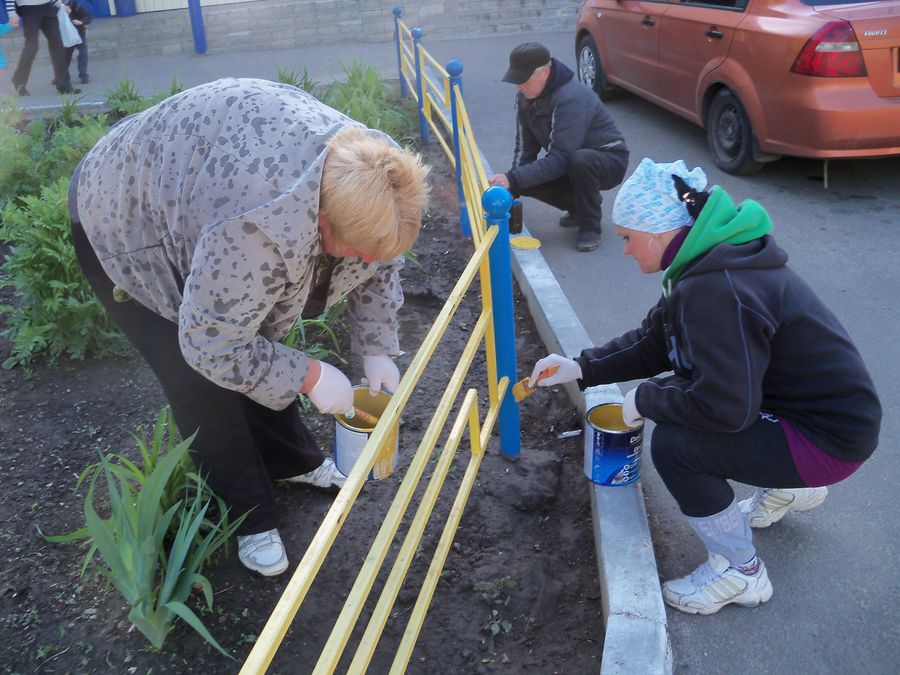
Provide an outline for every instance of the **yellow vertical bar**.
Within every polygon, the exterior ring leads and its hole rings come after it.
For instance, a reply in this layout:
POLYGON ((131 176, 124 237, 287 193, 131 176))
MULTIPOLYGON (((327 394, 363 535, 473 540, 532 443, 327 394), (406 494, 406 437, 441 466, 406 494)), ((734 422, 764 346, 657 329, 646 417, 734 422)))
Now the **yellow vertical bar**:
MULTIPOLYGON (((418 597, 390 670, 391 675, 403 675, 406 669, 440 576, 442 570, 478 472, 483 455, 477 410, 474 406, 470 406, 468 411, 470 441, 472 450, 470 460, 453 504, 418 597)), ((466 398, 467 403, 476 395, 475 389, 470 389, 466 398)))

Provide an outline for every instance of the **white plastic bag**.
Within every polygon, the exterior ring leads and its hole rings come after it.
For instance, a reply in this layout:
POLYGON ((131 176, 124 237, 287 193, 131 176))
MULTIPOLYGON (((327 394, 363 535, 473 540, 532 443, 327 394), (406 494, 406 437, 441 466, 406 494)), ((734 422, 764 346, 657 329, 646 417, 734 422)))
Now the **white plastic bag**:
POLYGON ((65 7, 61 5, 58 10, 58 18, 60 33, 64 47, 69 48, 81 44, 82 41, 76 28, 65 10, 65 7))

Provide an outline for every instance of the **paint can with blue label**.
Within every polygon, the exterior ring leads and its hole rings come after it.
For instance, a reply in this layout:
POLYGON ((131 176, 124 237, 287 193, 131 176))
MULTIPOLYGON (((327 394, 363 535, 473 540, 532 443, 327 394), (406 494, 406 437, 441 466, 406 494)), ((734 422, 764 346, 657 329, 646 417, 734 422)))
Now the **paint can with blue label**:
MULTIPOLYGON (((335 415, 335 430, 333 448, 333 457, 338 470, 345 475, 349 475, 360 456, 375 427, 357 415, 350 419, 343 415, 335 415)), ((370 481, 384 479, 392 474, 397 465, 399 452, 399 420, 394 420, 388 432, 388 438, 376 457, 373 466, 366 479, 370 481)), ((381 390, 373 397, 366 386, 354 387, 354 407, 377 418, 382 416, 390 401, 390 395, 381 390)))
POLYGON ((622 414, 622 405, 617 403, 609 403, 592 407, 586 415, 584 457, 584 472, 591 481, 599 485, 608 486, 625 486, 636 482, 639 477, 639 462, 642 448, 643 432, 643 422, 632 427, 625 424, 622 414))

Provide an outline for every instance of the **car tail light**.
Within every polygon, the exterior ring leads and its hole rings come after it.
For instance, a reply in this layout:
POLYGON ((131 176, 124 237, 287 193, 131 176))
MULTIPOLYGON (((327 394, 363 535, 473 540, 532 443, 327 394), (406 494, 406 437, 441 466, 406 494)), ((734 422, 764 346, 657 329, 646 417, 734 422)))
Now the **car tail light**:
POLYGON ((807 42, 792 65, 791 71, 798 74, 822 77, 865 77, 867 73, 859 43, 850 23, 845 21, 829 22, 811 38, 807 42))

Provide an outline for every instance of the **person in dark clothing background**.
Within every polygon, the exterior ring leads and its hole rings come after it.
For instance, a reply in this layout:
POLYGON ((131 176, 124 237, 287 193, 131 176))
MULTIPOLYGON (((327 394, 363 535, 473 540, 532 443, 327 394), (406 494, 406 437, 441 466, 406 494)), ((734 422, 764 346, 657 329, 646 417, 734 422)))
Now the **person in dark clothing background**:
POLYGON ((590 88, 575 80, 573 72, 550 54, 546 47, 531 41, 514 47, 509 58, 509 67, 502 80, 515 84, 518 91, 516 98, 517 136, 512 168, 508 172, 492 176, 489 183, 507 188, 516 196, 529 196, 568 212, 559 220, 562 227, 579 227, 576 248, 580 251, 592 251, 600 245, 602 190, 608 190, 620 184, 626 173, 629 155, 623 136, 604 105, 590 88))
POLYGON ((87 84, 90 80, 87 68, 88 64, 88 48, 86 34, 86 26, 91 23, 93 17, 86 8, 75 0, 65 0, 64 4, 71 20, 76 28, 81 39, 81 44, 66 49, 66 65, 68 70, 71 64, 73 52, 77 50, 78 54, 77 64, 79 79, 82 84, 87 84))
POLYGON ((27 86, 32 66, 38 50, 38 33, 42 31, 47 41, 54 73, 54 83, 59 93, 67 94, 80 93, 79 89, 73 89, 66 64, 65 48, 62 42, 57 15, 59 6, 55 1, 37 0, 16 0, 15 9, 21 20, 25 39, 21 56, 17 67, 11 78, 14 91, 21 96, 30 95, 27 86))
POLYGON ((544 387, 577 380, 580 387, 651 377, 626 393, 622 407, 624 423, 632 425, 644 417, 655 422, 650 453, 657 471, 709 553, 709 559, 688 576, 663 583, 664 602, 686 613, 712 614, 730 603, 751 607, 768 600, 774 592, 765 565, 755 551, 751 529, 767 527, 791 512, 809 511, 825 501, 828 486, 849 477, 869 458, 878 444, 883 409, 863 359, 839 320, 814 292, 787 264, 788 257, 771 236, 772 222, 762 205, 750 199, 736 205, 719 185, 706 192, 706 176, 702 169, 689 170, 683 161, 659 164, 645 158, 617 193, 612 217, 626 250, 646 275, 664 270, 662 296, 638 328, 572 359, 553 354, 536 362, 530 381, 555 364, 559 371, 537 383, 544 387), (752 498, 738 502, 728 479, 758 487, 752 498))

